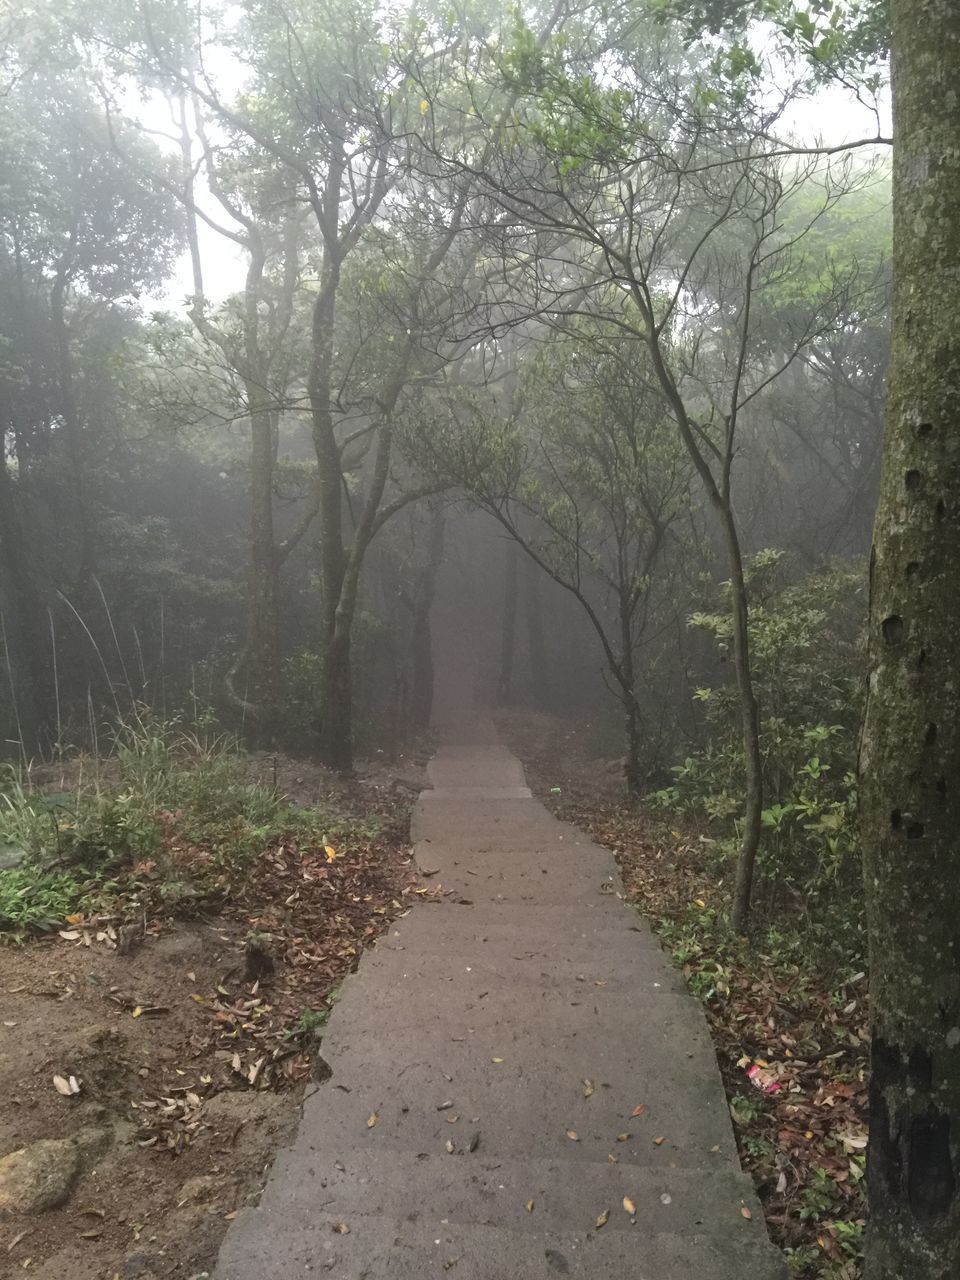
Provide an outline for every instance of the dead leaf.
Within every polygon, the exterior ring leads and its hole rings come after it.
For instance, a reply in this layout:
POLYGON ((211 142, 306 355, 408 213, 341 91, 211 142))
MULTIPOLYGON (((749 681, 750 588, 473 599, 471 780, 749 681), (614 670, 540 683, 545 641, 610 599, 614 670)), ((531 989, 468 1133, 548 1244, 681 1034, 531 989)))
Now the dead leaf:
POLYGON ((632 1135, 628 1133, 622 1133, 617 1136, 617 1142, 625 1142, 629 1140, 632 1135))
POLYGON ((578 1133, 574 1130, 571 1129, 566 1131, 566 1135, 570 1140, 575 1142, 579 1141, 579 1137, 578 1133))
POLYGON ((636 1205, 630 1197, 624 1195, 622 1202, 624 1210, 631 1215, 635 1215, 637 1211, 636 1205))
POLYGON ((365 1126, 369 1129, 374 1127, 378 1122, 378 1115, 376 1112, 372 1112, 368 1118, 365 1126))
POLYGON ((448 1154, 453 1154, 455 1151, 455 1146, 452 1140, 448 1139, 445 1144, 445 1148, 448 1154))
POLYGON ((29 1228, 22 1231, 14 1237, 7 1246, 7 1251, 9 1255, 16 1247, 33 1229, 29 1228))
POLYGON ((66 1097, 74 1096, 80 1092, 80 1084, 75 1076, 70 1076, 69 1079, 59 1075, 54 1075, 52 1079, 57 1092, 66 1097))
POLYGON ((748 1220, 752 1219, 752 1213, 748 1206, 741 1206, 740 1212, 742 1217, 748 1220))
POLYGON ((596 1228, 599 1229, 606 1225, 609 1219, 609 1209, 605 1209, 596 1217, 595 1224, 596 1228))
POLYGON ((593 1084, 589 1079, 584 1078, 582 1081, 583 1091, 583 1096, 587 1098, 591 1097, 595 1091, 593 1084))
POLYGON ((646 1104, 641 1103, 632 1110, 631 1114, 631 1118, 636 1118, 642 1116, 646 1109, 646 1104))
POLYGON ((661 1136, 653 1138, 654 1145, 659 1147, 665 1142, 665 1138, 661 1136))
POLYGON ((528 1213, 532 1213, 535 1206, 535 1202, 531 1199, 526 1202, 526 1210, 528 1213))

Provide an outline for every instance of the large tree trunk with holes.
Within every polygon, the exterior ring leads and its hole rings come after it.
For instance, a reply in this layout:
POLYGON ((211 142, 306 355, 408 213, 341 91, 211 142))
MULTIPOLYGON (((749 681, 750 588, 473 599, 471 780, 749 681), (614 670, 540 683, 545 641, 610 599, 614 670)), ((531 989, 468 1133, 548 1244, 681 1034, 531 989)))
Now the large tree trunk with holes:
POLYGON ((871 571, 870 681, 860 760, 862 821, 871 963, 872 1064, 868 1176, 870 1204, 866 1280, 954 1280, 960 1273, 960 935, 956 903, 960 892, 960 94, 960 9, 954 0, 893 0, 895 128, 894 165, 894 298, 892 354, 883 468, 871 571))

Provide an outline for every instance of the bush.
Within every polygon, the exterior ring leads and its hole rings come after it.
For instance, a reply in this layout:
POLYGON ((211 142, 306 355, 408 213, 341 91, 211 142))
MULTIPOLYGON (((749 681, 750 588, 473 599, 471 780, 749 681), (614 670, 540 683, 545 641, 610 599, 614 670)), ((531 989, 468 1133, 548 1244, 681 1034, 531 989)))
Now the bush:
MULTIPOLYGON (((747 573, 751 600, 750 632, 755 683, 760 707, 765 801, 758 901, 762 908, 791 897, 810 911, 832 898, 830 891, 858 874, 855 769, 858 731, 862 707, 862 636, 866 605, 866 581, 860 567, 836 566, 789 584, 783 555, 768 550, 755 557, 747 573)), ((721 858, 736 851, 744 785, 744 771, 737 691, 732 679, 705 684, 696 694, 705 714, 704 744, 672 769, 674 782, 653 795, 656 804, 703 817, 718 829, 717 853, 721 858)), ((694 613, 689 623, 712 636, 719 663, 724 664, 732 643, 729 610, 694 613)))

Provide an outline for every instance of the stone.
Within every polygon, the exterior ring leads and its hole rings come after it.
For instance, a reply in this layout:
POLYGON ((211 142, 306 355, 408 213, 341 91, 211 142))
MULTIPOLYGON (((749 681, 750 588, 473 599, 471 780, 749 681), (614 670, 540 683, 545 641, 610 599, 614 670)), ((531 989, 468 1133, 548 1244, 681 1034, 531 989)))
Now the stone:
POLYGON ((62 1205, 69 1197, 81 1169, 80 1148, 70 1139, 37 1141, 0 1159, 0 1210, 28 1214, 39 1213, 62 1205))
POLYGON ((0 1211, 28 1214, 35 1214, 62 1205, 69 1198, 79 1174, 93 1167, 111 1145, 113 1136, 110 1130, 88 1127, 66 1139, 43 1139, 15 1151, 0 1159, 0 1211))

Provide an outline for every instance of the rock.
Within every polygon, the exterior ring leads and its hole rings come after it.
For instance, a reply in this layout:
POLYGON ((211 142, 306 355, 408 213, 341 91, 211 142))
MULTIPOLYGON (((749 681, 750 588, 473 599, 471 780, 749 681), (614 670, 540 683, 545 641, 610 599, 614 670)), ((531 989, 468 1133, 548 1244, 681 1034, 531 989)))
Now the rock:
POLYGON ((41 1140, 0 1159, 0 1211, 31 1214, 57 1207, 68 1199, 81 1168, 80 1148, 70 1139, 41 1140))
POLYGON ((84 1128, 70 1138, 40 1140, 0 1158, 0 1211, 29 1214, 38 1213, 57 1207, 67 1200, 79 1175, 94 1166, 112 1143, 113 1137, 110 1129, 84 1128))

